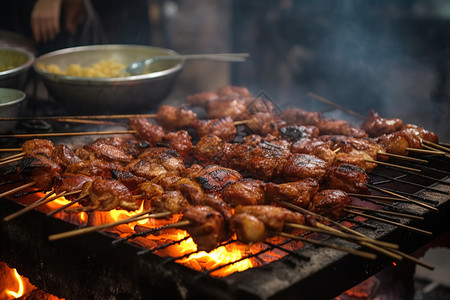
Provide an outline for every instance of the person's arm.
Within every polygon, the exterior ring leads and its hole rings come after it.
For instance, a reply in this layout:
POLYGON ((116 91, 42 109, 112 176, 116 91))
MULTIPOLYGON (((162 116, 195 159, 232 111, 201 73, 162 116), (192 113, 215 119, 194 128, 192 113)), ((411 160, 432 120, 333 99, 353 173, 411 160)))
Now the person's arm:
POLYGON ((86 13, 85 12, 84 0, 64 0, 63 8, 64 24, 65 29, 72 34, 76 34, 77 27, 85 17, 86 13))
POLYGON ((34 38, 36 42, 46 42, 51 40, 59 33, 60 29, 60 22, 61 4, 62 0, 37 0, 33 8, 31 16, 31 26, 34 38))

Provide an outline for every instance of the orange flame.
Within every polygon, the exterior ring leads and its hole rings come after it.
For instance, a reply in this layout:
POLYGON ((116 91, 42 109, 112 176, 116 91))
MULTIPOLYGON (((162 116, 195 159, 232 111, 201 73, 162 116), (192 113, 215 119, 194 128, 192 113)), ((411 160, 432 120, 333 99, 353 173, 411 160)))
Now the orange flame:
POLYGON ((15 278, 18 285, 18 290, 17 292, 7 289, 6 292, 7 294, 15 299, 23 296, 24 294, 24 284, 21 277, 18 273, 16 269, 13 269, 14 275, 15 278))

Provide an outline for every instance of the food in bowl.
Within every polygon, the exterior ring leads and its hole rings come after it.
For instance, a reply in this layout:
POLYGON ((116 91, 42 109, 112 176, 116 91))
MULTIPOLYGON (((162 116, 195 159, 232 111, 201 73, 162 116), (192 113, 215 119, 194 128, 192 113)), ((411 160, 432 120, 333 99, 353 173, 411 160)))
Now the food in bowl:
POLYGON ((28 74, 28 70, 32 64, 34 60, 34 55, 25 50, 16 48, 10 48, 0 48, 0 87, 10 88, 22 90, 25 86, 28 74))
POLYGON ((102 60, 90 66, 86 67, 81 66, 81 64, 71 64, 63 71, 58 65, 54 64, 45 65, 41 63, 36 66, 42 70, 61 75, 80 77, 97 77, 101 78, 118 77, 126 76, 129 75, 121 71, 127 66, 125 64, 121 64, 111 60, 102 60))

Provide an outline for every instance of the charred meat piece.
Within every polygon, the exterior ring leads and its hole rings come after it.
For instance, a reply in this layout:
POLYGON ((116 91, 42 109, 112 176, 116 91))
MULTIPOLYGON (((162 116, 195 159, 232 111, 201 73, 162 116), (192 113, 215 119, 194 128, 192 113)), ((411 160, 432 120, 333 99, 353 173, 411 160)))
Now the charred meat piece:
POLYGON ((293 142, 297 141, 301 141, 305 139, 309 139, 316 138, 318 137, 320 132, 318 128, 316 126, 310 125, 288 125, 280 128, 280 132, 283 138, 293 142))
POLYGON ((130 191, 119 181, 111 179, 106 179, 97 177, 92 181, 86 183, 83 187, 82 194, 88 194, 89 196, 87 199, 80 202, 84 207, 76 209, 78 211, 90 211, 99 210, 106 211, 118 208, 119 207, 126 210, 137 210, 139 207, 139 201, 134 199, 130 191))
POLYGON ((178 174, 185 169, 184 162, 179 156, 178 152, 174 150, 169 148, 160 147, 158 148, 151 148, 144 151, 139 157, 128 164, 125 169, 129 171, 138 176, 143 177, 150 179, 165 173, 170 172, 178 174))
POLYGON ((238 181, 227 186, 223 189, 221 194, 223 201, 232 206, 245 205, 261 205, 266 204, 264 189, 265 184, 262 180, 251 179, 245 178, 245 179, 238 181))
POLYGON ((262 113, 274 115, 276 111, 276 108, 274 104, 269 100, 263 99, 265 98, 244 96, 241 101, 246 105, 248 113, 251 115, 254 115, 258 113, 262 113))
POLYGON ((395 118, 391 119, 384 118, 380 117, 378 113, 372 110, 362 125, 362 129, 371 137, 377 137, 384 134, 388 134, 402 129, 403 125, 403 121, 395 118))
POLYGON ((54 191, 58 194, 64 191, 67 192, 71 192, 81 190, 86 182, 90 182, 94 179, 92 177, 81 174, 64 173, 59 176, 55 177, 53 184, 54 191))
POLYGON ((234 86, 228 85, 230 86, 225 86, 220 88, 217 90, 217 94, 222 97, 233 97, 237 98, 250 97, 250 93, 248 89, 245 87, 238 86, 234 86))
POLYGON ((327 189, 321 191, 315 195, 311 203, 310 202, 309 210, 313 212, 331 219, 336 220, 344 216, 345 212, 341 211, 345 206, 351 204, 351 199, 344 191, 335 189, 327 189))
POLYGON ((218 119, 226 117, 232 118, 230 119, 234 120, 244 120, 248 119, 249 115, 247 110, 246 103, 237 98, 232 97, 228 99, 221 98, 213 101, 211 101, 206 104, 207 116, 208 119, 218 119))
POLYGON ((19 163, 17 167, 18 172, 22 178, 26 178, 32 181, 36 182, 35 186, 45 190, 51 189, 53 185, 54 178, 58 177, 62 171, 62 168, 56 163, 52 160, 42 155, 35 155, 31 156, 25 156, 19 163))
POLYGON ((309 204, 314 195, 318 192, 319 188, 319 184, 315 179, 311 178, 307 178, 299 181, 277 184, 270 182, 265 185, 265 196, 268 201, 285 201, 304 208, 308 207, 309 204))
POLYGON ((158 184, 149 181, 145 181, 139 185, 139 192, 142 193, 144 199, 145 198, 150 199, 153 197, 161 195, 165 192, 164 191, 163 187, 158 184))
POLYGON ((303 110, 299 108, 290 108, 285 110, 280 113, 279 118, 287 124, 290 125, 316 125, 319 121, 321 118, 321 114, 317 112, 310 112, 303 110))
POLYGON ((324 179, 324 184, 327 188, 334 189, 339 189, 348 193, 371 194, 366 184, 369 183, 369 176, 360 168, 356 166, 348 164, 342 164, 340 165, 333 165, 329 170, 326 175, 324 179))
POLYGON ((224 149, 226 144, 221 138, 211 135, 207 135, 209 136, 204 136, 199 140, 195 146, 192 151, 194 157, 200 162, 207 165, 212 164, 220 164, 224 161, 221 156, 224 156, 224 149))
POLYGON ((173 132, 169 132, 164 136, 162 141, 167 144, 173 149, 178 152, 178 153, 182 158, 186 158, 190 152, 192 148, 192 146, 191 137, 187 131, 183 130, 178 130, 180 131, 173 132))
POLYGON ((187 220, 191 223, 187 228, 187 230, 196 244, 199 251, 204 251, 208 252, 216 248, 221 243, 229 239, 229 235, 224 216, 219 212, 209 206, 194 206, 186 209, 183 214, 183 220, 187 220))
POLYGON ((289 181, 295 181, 307 178, 314 178, 319 182, 322 180, 330 166, 329 163, 313 155, 296 153, 289 156, 284 165, 283 170, 284 177, 289 181))
POLYGON ((232 141, 236 134, 236 127, 233 120, 229 117, 223 117, 225 118, 220 118, 204 120, 198 120, 192 123, 192 127, 195 129, 198 136, 201 137, 209 135, 213 135, 218 137, 225 141, 232 141))
POLYGON ((23 143, 21 147, 22 151, 26 154, 31 156, 32 155, 43 155, 50 158, 54 149, 54 144, 52 141, 44 139, 31 139, 33 140, 28 140, 23 143))
POLYGON ((316 138, 310 139, 306 138, 298 141, 292 144, 290 149, 292 153, 300 153, 314 155, 330 164, 334 163, 336 153, 331 147, 331 143, 324 141, 320 139, 316 138))
POLYGON ((129 171, 122 170, 118 170, 113 169, 111 172, 112 178, 118 180, 122 183, 131 191, 138 189, 139 185, 145 181, 147 180, 147 178, 139 176, 137 176, 131 172, 129 171))
POLYGON ((165 134, 164 129, 160 126, 154 124, 145 118, 131 118, 130 121, 130 127, 132 130, 136 130, 136 136, 141 140, 147 141, 152 146, 154 146, 162 141, 165 134))
POLYGON ((376 137, 376 141, 384 147, 386 152, 401 155, 408 155, 408 153, 407 148, 410 147, 408 140, 401 134, 402 133, 398 131, 396 132, 382 135, 377 138, 376 137))
POLYGON ((51 159, 62 167, 65 168, 69 165, 81 162, 82 161, 70 148, 63 144, 60 144, 55 147, 51 155, 51 159))
POLYGON ((217 165, 210 165, 195 173, 191 173, 191 175, 196 182, 200 184, 204 191, 209 192, 216 192, 220 191, 225 187, 230 184, 237 182, 243 178, 241 174, 235 170, 217 165))
POLYGON ((170 173, 166 173, 162 175, 155 177, 152 182, 161 186, 164 190, 169 191, 176 190, 182 193, 182 194, 188 201, 191 205, 195 205, 202 204, 204 197, 204 192, 201 186, 196 182, 190 179, 185 177, 181 177, 176 174, 170 173))
POLYGON ((269 134, 274 135, 278 135, 278 124, 277 120, 275 116, 272 112, 257 112, 252 114, 248 120, 247 119, 246 125, 252 133, 257 133, 263 136, 269 134))
POLYGON ((180 129, 191 125, 195 121, 199 119, 197 115, 194 111, 182 107, 178 107, 167 105, 162 105, 159 109, 156 115, 156 119, 157 123, 167 130, 180 129))
POLYGON ((353 154, 353 152, 349 153, 340 153, 336 154, 334 163, 337 165, 344 164, 348 164, 356 166, 366 172, 369 172, 373 170, 377 165, 377 164, 370 162, 369 162, 365 159, 374 159, 368 155, 364 152, 357 152, 356 150, 353 154))
POLYGON ((410 147, 419 148, 421 148, 421 143, 420 139, 423 139, 434 143, 438 143, 439 139, 437 134, 416 125, 411 124, 407 124, 401 131, 404 132, 404 136, 410 143, 410 147), (415 136, 416 138, 420 143, 418 147, 415 142, 410 142, 407 136, 411 136, 411 137, 415 136))
POLYGON ((109 144, 111 143, 104 143, 105 140, 99 139, 92 143, 81 148, 77 149, 75 153, 83 160, 101 159, 113 162, 117 162, 126 163, 131 161, 133 157, 125 152, 121 147, 114 145, 109 144))

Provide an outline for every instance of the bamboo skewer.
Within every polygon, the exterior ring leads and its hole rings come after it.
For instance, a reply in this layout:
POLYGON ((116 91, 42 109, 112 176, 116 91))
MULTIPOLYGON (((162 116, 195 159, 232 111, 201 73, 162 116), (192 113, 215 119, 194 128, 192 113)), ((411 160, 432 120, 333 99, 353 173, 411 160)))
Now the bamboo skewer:
POLYGON ((422 207, 430 209, 435 211, 439 211, 438 210, 437 208, 427 204, 408 198, 393 192, 387 190, 382 188, 377 187, 373 185, 365 184, 369 187, 388 194, 392 195, 396 197, 394 201, 398 201, 403 202, 412 203, 422 207))
POLYGON ((362 119, 366 119, 366 116, 363 115, 353 111, 344 107, 325 98, 311 92, 309 92, 308 95, 309 96, 313 98, 329 105, 333 106, 350 114, 351 115, 355 116, 362 119))
POLYGON ((149 210, 145 212, 126 219, 110 223, 92 226, 77 229, 57 234, 51 235, 47 238, 51 241, 72 237, 100 230, 109 228, 123 224, 129 223, 137 221, 144 219, 153 218, 161 218, 166 217, 172 214, 171 212, 166 212, 151 214, 148 214, 149 210), (142 215, 147 213, 148 215, 142 215))
POLYGON ((19 161, 23 159, 23 157, 17 157, 9 160, 7 160, 0 162, 0 166, 15 162, 19 161))
POLYGON ((17 152, 22 151, 22 148, 2 148, 1 150, 0 148, 0 152, 17 152))
POLYGON ((446 152, 450 152, 450 148, 445 147, 441 145, 437 144, 433 142, 428 141, 424 139, 422 139, 422 144, 427 144, 425 145, 431 146, 438 149, 446 152))
MULTIPOLYGON (((7 161, 8 161, 12 159, 19 158, 17 157, 22 157, 26 155, 24 152, 22 152, 20 153, 6 157, 5 157, 1 159, 0 158, 0 162, 7 161)), ((19 149, 21 150, 20 147, 19 149)))
POLYGON ((423 159, 420 159, 403 155, 396 154, 385 152, 379 152, 376 154, 383 155, 398 158, 400 159, 412 161, 412 162, 423 163, 425 164, 429 162, 428 161, 423 159))
POLYGON ((53 210, 45 215, 49 217, 52 216, 57 213, 69 207, 83 199, 87 197, 88 195, 88 193, 77 198, 62 206, 57 209, 53 210))
POLYGON ((277 232, 276 234, 287 238, 299 240, 303 242, 310 243, 315 245, 334 249, 340 251, 355 255, 366 258, 371 259, 376 259, 377 256, 375 254, 350 248, 340 246, 326 242, 316 240, 298 236, 295 235, 282 232, 277 232))
POLYGON ((0 121, 13 121, 36 120, 41 120, 46 121, 64 119, 101 119, 99 120, 108 119, 118 119, 141 118, 154 118, 158 115, 154 114, 116 114, 114 115, 91 115, 69 116, 57 116, 35 117, 4 117, 0 118, 0 121))
POLYGON ((366 163, 367 162, 384 165, 389 166, 395 168, 402 169, 415 172, 421 172, 421 170, 419 169, 407 167, 399 165, 388 163, 380 161, 369 159, 365 159, 366 163))
POLYGON ((357 206, 351 205, 346 205, 345 207, 350 209, 354 209, 359 210, 371 212, 382 214, 390 215, 395 216, 408 218, 413 219, 421 220, 425 219, 423 217, 414 215, 396 212, 383 210, 379 209, 374 209, 357 206))
POLYGON ((33 185, 37 183, 33 181, 28 183, 27 183, 23 185, 10 190, 5 192, 1 194, 0 193, 0 198, 6 197, 20 191, 33 186, 33 185))
POLYGON ((432 150, 421 149, 408 147, 405 149, 410 152, 415 152, 425 154, 441 155, 445 155, 445 152, 442 151, 432 150))
POLYGON ((48 133, 26 134, 18 134, 0 135, 0 138, 26 138, 47 137, 51 137, 72 136, 95 135, 101 135, 122 134, 132 134, 136 133, 136 130, 124 130, 120 131, 105 131, 83 132, 68 132, 52 133, 48 133))
POLYGON ((398 198, 396 197, 391 197, 375 195, 357 194, 351 193, 347 193, 348 196, 351 196, 361 198, 373 199, 380 200, 394 201, 398 201, 398 198))
MULTIPOLYGON (((313 227, 295 223, 286 222, 285 225, 294 228, 302 230, 332 235, 345 239, 360 241, 366 241, 367 243, 368 239, 367 238, 355 235, 346 234, 341 231, 329 230, 323 228, 313 227)), ((394 249, 398 249, 398 245, 386 242, 375 240, 370 240, 370 243, 380 246, 394 249)))
POLYGON ((360 212, 350 209, 345 208, 342 210, 352 214, 365 217, 366 218, 376 220, 385 223, 389 224, 419 233, 430 236, 432 236, 432 232, 431 232, 417 228, 407 225, 401 223, 378 217, 360 212))

